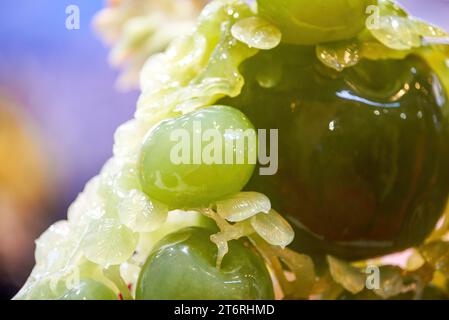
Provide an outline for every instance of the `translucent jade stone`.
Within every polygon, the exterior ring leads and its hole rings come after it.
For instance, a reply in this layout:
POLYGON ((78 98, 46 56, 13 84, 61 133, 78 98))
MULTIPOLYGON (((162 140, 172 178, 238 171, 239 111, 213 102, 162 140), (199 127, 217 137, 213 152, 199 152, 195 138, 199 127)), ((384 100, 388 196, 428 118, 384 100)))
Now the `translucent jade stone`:
POLYGON ((103 284, 99 282, 90 279, 80 280, 80 284, 76 287, 68 291, 62 296, 62 300, 118 300, 118 296, 109 288, 103 284))
POLYGON ((309 45, 327 42, 350 39, 356 36, 365 27, 368 16, 367 12, 367 8, 377 2, 376 0, 308 0, 257 0, 259 15, 268 20, 278 27, 282 33, 283 42, 302 45, 309 45))
POLYGON ((208 205, 213 201, 238 192, 243 188, 250 178, 255 167, 255 160, 251 161, 250 154, 256 155, 257 149, 256 143, 250 143, 245 131, 249 130, 256 136, 252 123, 239 110, 224 106, 214 106, 163 122, 150 132, 142 148, 140 164, 140 173, 142 188, 149 197, 164 203, 173 208, 182 208, 208 205))
POLYGON ((246 83, 240 97, 219 101, 240 108, 258 128, 279 128, 279 172, 273 176, 262 176, 255 174, 246 189, 266 194, 270 198, 273 208, 288 218, 297 231, 293 247, 301 252, 330 254, 351 259, 365 258, 397 251, 421 243, 434 227, 445 207, 449 190, 449 137, 447 113, 447 98, 437 77, 422 60, 412 56, 403 60, 364 61, 340 73, 324 66, 316 58, 314 48, 295 46, 282 46, 272 51, 261 53, 245 63, 242 68, 246 83))
POLYGON ((274 296, 272 282, 263 260, 249 247, 240 241, 230 241, 229 246, 229 253, 224 257, 220 270, 216 266, 217 246, 209 240, 211 233, 205 229, 195 228, 187 228, 168 236, 159 243, 145 264, 139 277, 136 293, 136 299, 143 300, 212 300, 273 299, 274 296))

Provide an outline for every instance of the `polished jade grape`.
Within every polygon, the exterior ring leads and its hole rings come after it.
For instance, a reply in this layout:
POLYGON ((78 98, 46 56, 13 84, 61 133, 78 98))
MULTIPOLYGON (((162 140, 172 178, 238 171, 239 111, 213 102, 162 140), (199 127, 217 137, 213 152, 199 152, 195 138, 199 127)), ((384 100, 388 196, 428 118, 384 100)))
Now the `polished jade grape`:
MULTIPOLYGON (((383 300, 379 295, 378 295, 372 290, 366 289, 361 292, 357 294, 352 294, 349 292, 345 290, 337 299, 338 300, 383 300)), ((415 292, 411 291, 403 293, 402 293, 384 300, 410 300, 414 300, 415 296, 415 292)))
POLYGON ((211 233, 205 229, 197 228, 187 228, 168 236, 159 243, 150 256, 144 266, 139 277, 136 292, 136 300, 213 300, 270 299, 274 297, 272 282, 263 260, 253 250, 241 241, 230 241, 229 246, 229 252, 223 259, 221 268, 216 268, 217 246, 209 240, 211 233))
POLYGON ((309 45, 327 42, 349 39, 355 37, 365 26, 365 22, 368 17, 366 13, 368 6, 375 4, 376 0, 308 0, 257 0, 259 15, 275 24, 282 32, 283 41, 287 43, 303 45, 309 45))
POLYGON ((313 48, 294 46, 282 46, 272 51, 258 54, 241 67, 246 83, 241 96, 219 102, 239 107, 247 115, 257 128, 279 128, 279 170, 275 176, 262 176, 255 174, 246 189, 266 194, 271 200, 273 208, 285 216, 295 228, 294 249, 311 254, 329 254, 349 259, 366 258, 398 251, 421 243, 435 226, 445 207, 449 191, 449 139, 447 97, 438 78, 422 60, 412 56, 402 60, 362 61, 357 65, 342 72, 327 68, 317 59, 313 48))
POLYGON ((89 279, 85 279, 80 281, 79 285, 77 287, 67 291, 61 298, 63 300, 118 300, 118 295, 116 294, 109 288, 103 284, 97 281, 89 279))
POLYGON ((223 106, 213 106, 176 118, 164 121, 150 132, 142 148, 140 162, 140 179, 143 190, 151 198, 164 203, 173 208, 186 208, 207 205, 220 198, 239 192, 249 180, 255 167, 255 163, 250 156, 255 154, 257 147, 255 141, 250 138, 251 133, 255 135, 254 127, 242 112, 234 108, 223 106))

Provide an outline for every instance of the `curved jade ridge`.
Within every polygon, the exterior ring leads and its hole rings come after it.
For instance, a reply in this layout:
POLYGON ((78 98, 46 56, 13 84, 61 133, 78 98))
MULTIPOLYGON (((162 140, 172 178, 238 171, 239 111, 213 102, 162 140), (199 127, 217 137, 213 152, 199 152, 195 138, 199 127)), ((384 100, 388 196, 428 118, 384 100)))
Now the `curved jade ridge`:
POLYGON ((169 235, 158 244, 146 262, 139 277, 136 292, 136 299, 141 300, 258 300, 274 299, 272 282, 263 260, 250 248, 241 241, 229 241, 229 253, 224 257, 220 270, 216 266, 217 246, 209 240, 211 233, 205 229, 195 228, 187 228, 176 233, 169 235))
POLYGON ((412 56, 402 60, 362 61, 357 65, 340 73, 326 67, 317 60, 312 47, 282 46, 272 51, 261 53, 241 66, 246 82, 242 95, 233 99, 229 98, 219 102, 239 106, 257 128, 279 128, 279 172, 273 176, 254 175, 246 188, 266 194, 270 198, 273 208, 285 215, 295 228, 294 248, 305 253, 329 254, 350 259, 357 259, 386 254, 420 244, 435 226, 444 209, 449 191, 449 133, 445 107, 447 98, 437 77, 423 61, 412 56))
POLYGON ((314 45, 319 43, 336 41, 349 39, 354 37, 365 27, 368 16, 366 13, 368 6, 376 4, 376 0, 297 0, 257 0, 258 8, 258 14, 276 25, 282 33, 283 42, 288 43, 302 45, 314 45))
POLYGON ((89 279, 85 279, 80 281, 79 285, 77 287, 67 291, 61 298, 63 300, 118 300, 118 296, 109 288, 103 284, 94 280, 89 279))
POLYGON ((255 161, 250 160, 249 154, 256 154, 257 147, 255 143, 251 143, 245 134, 246 130, 255 134, 253 125, 241 111, 227 106, 213 106, 176 118, 162 122, 149 133, 142 148, 140 162, 140 177, 143 190, 152 198, 160 201, 174 208, 185 208, 206 205, 219 198, 239 192, 249 180, 255 167, 255 161), (206 137, 208 132, 218 134, 215 138, 206 137), (238 164, 237 155, 242 156, 242 163, 238 164), (231 161, 226 163, 226 155, 230 156, 231 161), (185 136, 187 140, 183 140, 180 136, 185 136), (217 146, 209 150, 208 146, 217 146), (234 130, 233 134, 226 130, 234 130), (184 155, 188 157, 177 159, 184 155), (245 147, 239 149, 238 145, 245 147), (218 158, 213 157, 218 154, 218 158), (218 143, 211 144, 214 141, 218 143))

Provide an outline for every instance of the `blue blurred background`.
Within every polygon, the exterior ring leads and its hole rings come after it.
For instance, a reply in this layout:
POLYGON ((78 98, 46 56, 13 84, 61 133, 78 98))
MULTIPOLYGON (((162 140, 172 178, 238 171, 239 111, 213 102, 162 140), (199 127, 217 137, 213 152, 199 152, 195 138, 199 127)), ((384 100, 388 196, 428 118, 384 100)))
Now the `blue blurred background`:
MULTIPOLYGON (((0 5, 0 96, 5 97, 18 108, 22 108, 38 132, 43 144, 42 150, 50 170, 46 173, 51 181, 49 203, 44 211, 36 210, 34 219, 42 222, 31 232, 26 240, 30 244, 19 250, 25 250, 16 265, 24 266, 11 275, 5 266, 5 261, 0 260, 0 298, 8 298, 24 280, 32 265, 33 239, 53 221, 64 218, 69 205, 83 188, 86 181, 96 174, 107 158, 111 156, 114 129, 123 122, 132 117, 138 92, 120 93, 113 88, 118 72, 110 67, 107 62, 108 49, 101 42, 93 31, 91 25, 92 18, 105 4, 100 0, 1 0, 0 5), (79 30, 67 30, 65 24, 67 16, 66 7, 73 4, 80 8, 81 25, 79 30)), ((449 29, 449 0, 403 0, 403 4, 414 14, 449 29)))

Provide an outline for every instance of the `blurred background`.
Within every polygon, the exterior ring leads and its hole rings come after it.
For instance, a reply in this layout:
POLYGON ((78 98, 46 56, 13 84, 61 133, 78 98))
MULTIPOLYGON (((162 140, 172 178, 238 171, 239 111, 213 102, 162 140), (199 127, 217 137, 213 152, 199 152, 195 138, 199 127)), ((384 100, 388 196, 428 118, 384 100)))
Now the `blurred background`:
MULTIPOLYGON (((108 64, 109 49, 99 38, 92 26, 93 16, 105 6, 105 1, 98 0, 1 0, 0 5, 0 299, 9 299, 15 294, 28 275, 34 262, 34 241, 52 222, 65 218, 68 207, 90 178, 97 174, 102 165, 111 155, 114 130, 132 116, 138 95, 138 90, 116 91, 116 81, 120 72, 108 64), (80 8, 80 29, 70 30, 66 29, 66 9, 71 4, 80 8)), ((403 4, 414 14, 449 30, 449 0, 402 0, 403 4)), ((172 0, 180 12, 186 12, 185 2, 191 0, 172 0)), ((117 5, 121 0, 110 0, 109 6, 117 5)), ((136 2, 148 1, 157 3, 159 0, 132 0, 136 2)), ((103 21, 103 31, 111 27, 103 21)), ((194 9, 187 18, 196 14, 194 9)))

